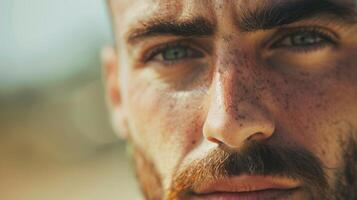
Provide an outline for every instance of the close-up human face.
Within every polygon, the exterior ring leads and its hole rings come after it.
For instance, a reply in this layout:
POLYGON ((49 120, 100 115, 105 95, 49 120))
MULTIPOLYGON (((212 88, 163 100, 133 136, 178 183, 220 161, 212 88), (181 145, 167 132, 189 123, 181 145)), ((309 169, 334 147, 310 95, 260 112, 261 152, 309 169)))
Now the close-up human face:
POLYGON ((115 49, 107 48, 103 54, 106 84, 114 125, 118 133, 128 139, 135 165, 136 172, 145 199, 325 199, 357 199, 356 169, 357 159, 357 25, 356 2, 352 0, 200 0, 191 1, 159 0, 112 0, 109 4, 115 36, 115 49))

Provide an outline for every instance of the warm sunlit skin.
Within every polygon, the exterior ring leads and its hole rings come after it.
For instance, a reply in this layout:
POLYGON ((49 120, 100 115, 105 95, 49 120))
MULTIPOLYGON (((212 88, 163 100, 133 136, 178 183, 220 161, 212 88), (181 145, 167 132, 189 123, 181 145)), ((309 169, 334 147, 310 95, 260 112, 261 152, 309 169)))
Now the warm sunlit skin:
MULTIPOLYGON (((284 175, 264 174, 239 174, 232 171, 230 176, 215 177, 209 171, 188 183, 178 181, 181 174, 189 173, 188 166, 193 166, 214 151, 227 152, 241 152, 253 143, 262 144, 279 149, 300 149, 312 156, 311 161, 322 168, 328 185, 322 187, 331 199, 355 199, 356 195, 357 87, 357 30, 356 3, 352 0, 331 0, 339 9, 314 10, 286 21, 282 13, 271 20, 261 20, 253 23, 248 14, 254 15, 267 8, 279 7, 292 11, 294 7, 308 9, 328 1, 317 0, 306 8, 306 0, 168 0, 113 0, 109 3, 115 36, 115 48, 106 48, 102 53, 106 85, 115 128, 132 146, 139 180, 146 199, 322 199, 324 194, 310 185, 319 183, 310 184, 308 176, 290 176, 287 170, 284 175), (147 28, 166 21, 166 27, 147 28), (185 24, 178 32, 171 24, 185 24)), ((294 159, 292 163, 300 163, 294 159)))

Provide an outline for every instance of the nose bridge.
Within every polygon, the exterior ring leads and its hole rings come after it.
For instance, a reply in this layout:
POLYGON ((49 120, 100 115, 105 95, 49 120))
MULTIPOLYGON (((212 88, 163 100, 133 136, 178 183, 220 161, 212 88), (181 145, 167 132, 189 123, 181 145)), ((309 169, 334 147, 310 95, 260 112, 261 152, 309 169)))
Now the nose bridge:
POLYGON ((242 87, 243 87, 239 82, 239 75, 235 69, 226 68, 224 69, 220 69, 216 72, 212 87, 214 88, 213 94, 213 98, 210 105, 217 104, 218 108, 220 108, 222 113, 223 112, 229 114, 235 114, 231 112, 233 112, 237 110, 239 102, 240 101, 242 100, 242 95, 239 95, 242 87))
POLYGON ((215 67, 214 81, 215 87, 216 92, 222 94, 224 98, 225 106, 231 109, 236 109, 237 105, 234 105, 252 96, 251 92, 252 92, 249 88, 253 83, 254 79, 253 66, 249 63, 249 59, 247 53, 241 48, 237 47, 237 45, 233 45, 240 42, 238 41, 233 41, 229 35, 223 37, 220 47, 218 48, 215 67))
POLYGON ((260 140, 268 138, 271 136, 274 130, 274 124, 267 113, 266 113, 255 99, 255 91, 251 90, 249 86, 253 84, 254 80, 254 75, 251 70, 246 61, 239 59, 248 59, 237 51, 227 49, 217 53, 216 66, 213 80, 210 92, 210 99, 207 117, 203 129, 204 135, 209 141, 223 143, 234 148, 242 146, 247 141, 252 139, 256 140, 260 140))
POLYGON ((251 101, 248 96, 250 96, 248 86, 240 80, 239 70, 233 69, 229 67, 224 68, 226 69, 218 69, 213 80, 211 91, 207 120, 216 129, 220 129, 220 133, 227 132, 234 132, 237 125, 241 127, 243 123, 249 116, 246 115, 246 113, 254 109, 251 101))

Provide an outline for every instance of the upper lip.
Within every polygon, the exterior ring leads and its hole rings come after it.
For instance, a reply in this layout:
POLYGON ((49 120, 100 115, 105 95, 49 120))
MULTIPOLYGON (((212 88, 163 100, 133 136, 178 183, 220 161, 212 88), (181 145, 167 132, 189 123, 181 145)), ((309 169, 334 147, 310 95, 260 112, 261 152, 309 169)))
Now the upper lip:
POLYGON ((199 195, 202 194, 207 194, 219 192, 253 192, 267 190, 288 190, 296 188, 300 185, 299 181, 289 178, 269 176, 251 175, 242 175, 240 176, 236 176, 224 178, 216 180, 208 181, 204 183, 199 185, 195 188, 193 188, 194 193, 199 195))

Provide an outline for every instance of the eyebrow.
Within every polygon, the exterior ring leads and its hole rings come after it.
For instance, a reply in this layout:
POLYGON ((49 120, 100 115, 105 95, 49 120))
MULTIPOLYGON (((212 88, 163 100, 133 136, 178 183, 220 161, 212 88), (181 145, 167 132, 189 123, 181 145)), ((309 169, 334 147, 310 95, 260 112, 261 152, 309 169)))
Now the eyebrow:
MULTIPOLYGON (((338 3, 337 0, 301 0, 287 1, 283 1, 278 3, 268 3, 254 10, 246 9, 242 9, 239 19, 237 19, 237 24, 241 31, 250 32, 270 29, 315 17, 320 17, 324 14, 324 17, 330 16, 331 21, 341 20, 355 23, 357 20, 356 2, 349 4, 338 3)), ((167 18, 161 19, 156 18, 140 21, 129 30, 125 35, 127 43, 132 44, 143 39, 155 36, 168 35, 187 37, 194 37, 213 36, 216 30, 216 26, 208 20, 203 17, 198 17, 182 21, 167 18)))
POLYGON ((199 17, 185 21, 169 20, 161 20, 155 19, 148 22, 143 22, 139 23, 139 27, 133 28, 126 34, 128 43, 134 43, 134 42, 144 38, 160 35, 172 35, 186 37, 195 37, 210 36, 214 34, 215 29, 215 25, 211 23, 206 19, 202 17, 199 17))
POLYGON ((331 16, 332 20, 341 20, 348 22, 348 21, 352 22, 356 21, 357 15, 355 8, 355 3, 349 4, 342 4, 332 0, 299 0, 295 1, 283 1, 278 4, 272 4, 257 8, 257 9, 252 11, 243 9, 241 16, 237 23, 241 30, 248 32, 259 30, 263 30, 275 28, 280 26, 289 24, 306 19, 317 17, 324 15, 327 16, 331 16))

